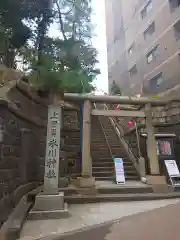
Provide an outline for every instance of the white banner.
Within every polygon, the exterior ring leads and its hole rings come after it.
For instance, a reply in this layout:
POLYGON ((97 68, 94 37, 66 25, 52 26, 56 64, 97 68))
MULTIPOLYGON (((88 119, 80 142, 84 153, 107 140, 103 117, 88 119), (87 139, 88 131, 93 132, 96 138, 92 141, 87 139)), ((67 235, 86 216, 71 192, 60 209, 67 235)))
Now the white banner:
POLYGON ((121 158, 114 158, 115 173, 116 175, 116 183, 119 184, 125 184, 125 177, 124 170, 123 159, 121 158))
POLYGON ((173 176, 179 176, 180 174, 178 167, 175 160, 165 160, 165 164, 169 175, 170 177, 173 176))

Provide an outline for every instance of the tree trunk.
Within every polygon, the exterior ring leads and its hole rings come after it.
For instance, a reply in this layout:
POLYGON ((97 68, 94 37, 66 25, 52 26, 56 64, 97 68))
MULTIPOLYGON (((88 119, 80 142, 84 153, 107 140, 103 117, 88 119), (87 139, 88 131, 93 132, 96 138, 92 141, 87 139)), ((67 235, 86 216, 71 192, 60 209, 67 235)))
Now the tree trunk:
POLYGON ((11 48, 12 49, 7 49, 7 50, 4 57, 3 62, 4 65, 8 68, 13 68, 14 66, 15 52, 15 50, 11 48))

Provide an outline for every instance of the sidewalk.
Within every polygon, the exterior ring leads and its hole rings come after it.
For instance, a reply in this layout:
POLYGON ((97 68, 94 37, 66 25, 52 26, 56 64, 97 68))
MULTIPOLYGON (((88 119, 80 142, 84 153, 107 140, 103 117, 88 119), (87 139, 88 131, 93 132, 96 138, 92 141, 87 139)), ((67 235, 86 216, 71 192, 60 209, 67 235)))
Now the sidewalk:
MULTIPOLYGON (((27 221, 25 224, 21 233, 21 240, 43 239, 44 240, 53 240, 55 236, 60 236, 60 234, 69 233, 73 231, 80 231, 75 233, 71 236, 63 237, 62 240, 84 240, 92 240, 93 236, 95 239, 102 240, 106 239, 109 240, 136 240, 136 234, 141 233, 140 228, 145 229, 149 226, 149 227, 153 226, 153 220, 156 224, 153 227, 157 227, 161 220, 159 212, 162 211, 161 207, 166 207, 165 209, 174 208, 173 213, 175 212, 179 214, 178 219, 179 224, 180 212, 180 200, 160 200, 162 201, 130 202, 108 203, 91 204, 77 205, 71 205, 70 208, 71 217, 67 219, 52 220, 40 221, 27 221), (107 222, 111 222, 118 219, 123 219, 121 222, 113 224, 114 223, 106 224, 105 226, 99 225, 107 222), (156 209, 153 214, 149 212, 146 217, 146 212, 156 209), (147 217, 152 215, 150 223, 147 217), (159 221, 152 219, 154 215, 159 221), (141 215, 135 215, 139 213, 143 213, 144 214, 141 215), (89 230, 85 230, 82 228, 87 228, 88 226, 89 230), (125 234, 134 234, 129 236, 125 234), (179 208, 179 212, 177 211, 177 207, 179 208), (128 219, 124 219, 125 216, 128 219), (173 206, 171 207, 171 203, 173 206), (145 222, 147 225, 146 227, 145 222)), ((154 240, 157 238, 150 238, 145 237, 146 240, 154 240)), ((168 215, 171 216, 169 209, 168 215)), ((166 226, 168 223, 162 223, 166 226)), ((161 219, 165 221, 167 219, 161 219)), ((60 237, 55 239, 61 239, 60 237)), ((173 240, 177 240, 174 237, 173 240)))
POLYGON ((174 205, 168 206, 147 212, 127 217, 124 218, 115 223, 108 224, 104 226, 97 227, 86 231, 77 233, 70 236, 65 237, 57 239, 60 240, 90 240, 94 239, 103 240, 180 240, 180 226, 179 222, 180 214, 180 203, 174 205))

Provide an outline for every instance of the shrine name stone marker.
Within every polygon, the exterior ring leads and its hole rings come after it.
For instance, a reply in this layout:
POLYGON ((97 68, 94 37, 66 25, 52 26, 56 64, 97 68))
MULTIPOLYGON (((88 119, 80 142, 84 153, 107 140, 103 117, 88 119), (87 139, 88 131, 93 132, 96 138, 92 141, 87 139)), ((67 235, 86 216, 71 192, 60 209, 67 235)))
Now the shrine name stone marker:
POLYGON ((57 104, 48 106, 48 123, 47 128, 46 149, 45 162, 44 185, 44 191, 36 196, 36 200, 33 208, 28 215, 28 219, 38 220, 41 219, 61 218, 68 217, 69 215, 67 207, 67 204, 64 203, 64 193, 58 191, 59 173, 60 142, 61 136, 60 137, 61 128, 62 114, 61 106, 57 104))
POLYGON ((60 124, 61 118, 61 107, 59 106, 49 106, 48 113, 48 123, 47 130, 46 149, 45 164, 44 185, 44 194, 57 194, 58 192, 59 171, 59 162, 60 142, 60 138, 61 122, 60 124))

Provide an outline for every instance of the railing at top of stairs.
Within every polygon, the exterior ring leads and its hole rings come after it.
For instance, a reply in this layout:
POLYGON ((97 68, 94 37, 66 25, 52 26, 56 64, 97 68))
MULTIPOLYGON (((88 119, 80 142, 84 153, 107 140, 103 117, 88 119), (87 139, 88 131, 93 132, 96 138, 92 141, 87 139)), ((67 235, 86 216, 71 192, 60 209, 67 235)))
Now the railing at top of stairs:
MULTIPOLYGON (((101 129, 105 138, 109 151, 112 159, 113 159, 113 156, 110 145, 108 141, 107 136, 104 130, 104 128, 101 122, 100 117, 101 116, 98 116, 99 124, 100 122, 101 129)), ((95 102, 94 105, 95 110, 97 107, 95 102)))
MULTIPOLYGON (((141 175, 139 163, 139 158, 141 158, 137 156, 133 153, 132 148, 128 142, 124 139, 123 134, 123 130, 119 125, 113 117, 109 117, 110 122, 112 125, 118 137, 126 152, 128 156, 132 162, 136 170, 140 177, 141 175)), ((108 106, 105 104, 104 103, 104 108, 108 110, 108 106)))

